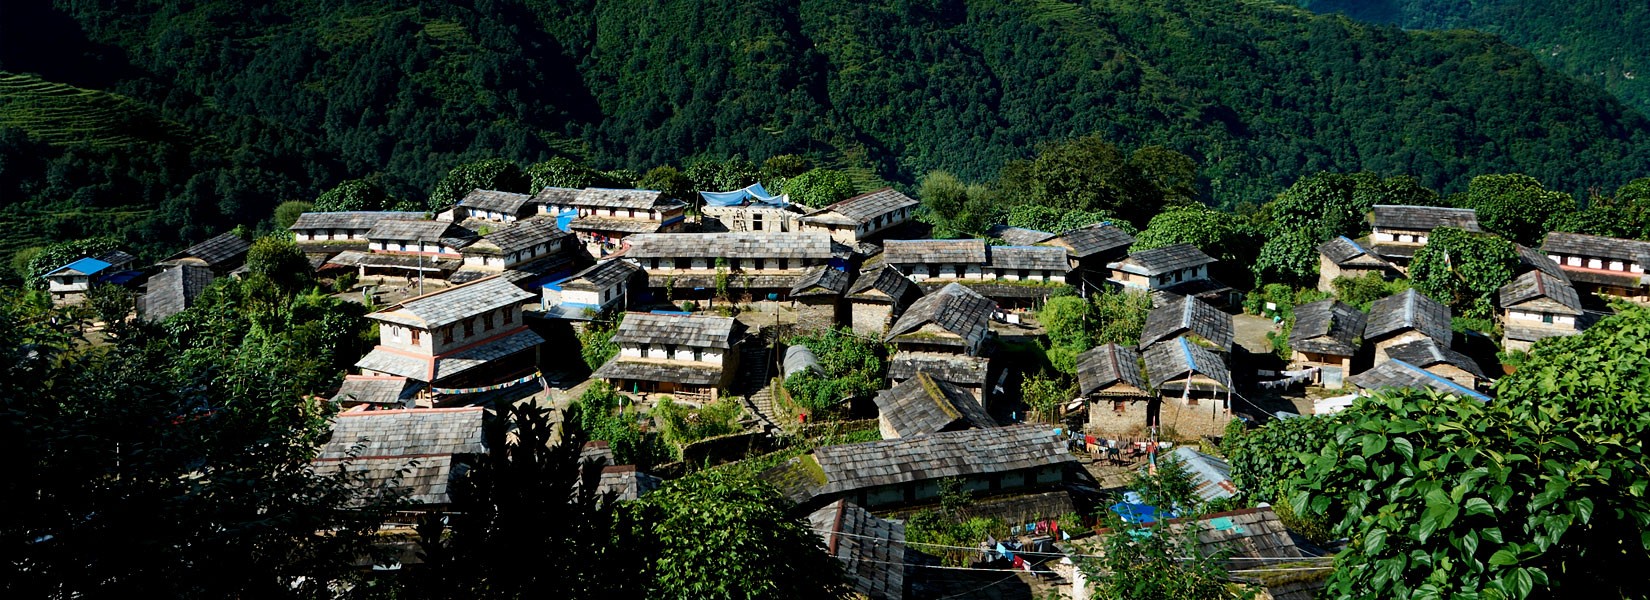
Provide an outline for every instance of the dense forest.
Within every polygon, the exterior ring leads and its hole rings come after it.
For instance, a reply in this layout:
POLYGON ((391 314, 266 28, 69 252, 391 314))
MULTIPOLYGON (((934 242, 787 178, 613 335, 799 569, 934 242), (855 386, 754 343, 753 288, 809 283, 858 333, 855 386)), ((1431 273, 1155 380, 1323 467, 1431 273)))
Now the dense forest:
POLYGON ((1534 53, 1537 58, 1573 76, 1604 87, 1641 112, 1650 111, 1650 74, 1643 70, 1650 66, 1650 3, 1603 0, 1556 2, 1540 0, 1477 0, 1470 2, 1443 0, 1298 0, 1301 5, 1320 12, 1339 12, 1361 21, 1395 25, 1408 29, 1473 29, 1495 34, 1534 53))
POLYGON ((343 180, 370 176, 394 197, 421 199, 454 166, 497 156, 527 165, 562 156, 603 169, 635 169, 741 156, 757 160, 790 152, 847 174, 862 188, 884 180, 907 186, 934 169, 975 181, 995 179, 1006 164, 1038 155, 1044 144, 1093 134, 1128 151, 1160 145, 1194 159, 1196 200, 1227 207, 1263 202, 1306 174, 1327 171, 1414 175, 1424 187, 1458 193, 1477 174, 1520 172, 1569 193, 1611 189, 1650 170, 1650 122, 1597 87, 1567 78, 1492 36, 1468 32, 1405 32, 1267 2, 1150 0, 915 2, 558 2, 503 0, 470 3, 276 2, 251 8, 222 3, 8 1, 0 49, 0 255, 53 240, 111 234, 147 255, 237 224, 265 221, 280 201, 314 199, 343 180))

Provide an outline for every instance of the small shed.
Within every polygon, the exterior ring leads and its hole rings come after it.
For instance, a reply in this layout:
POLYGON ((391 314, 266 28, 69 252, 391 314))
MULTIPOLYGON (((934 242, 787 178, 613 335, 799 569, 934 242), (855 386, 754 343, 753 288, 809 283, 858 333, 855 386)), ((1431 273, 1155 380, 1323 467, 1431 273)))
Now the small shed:
POLYGON ((1157 398, 1142 369, 1140 355, 1131 348, 1110 343, 1090 349, 1077 357, 1077 374, 1080 394, 1091 401, 1088 417, 1088 429, 1094 432, 1112 434, 1126 434, 1143 426, 1153 425, 1153 401, 1157 398))
POLYGON ((784 357, 782 367, 782 377, 788 378, 805 370, 810 370, 816 373, 824 373, 820 362, 814 353, 807 347, 799 344, 788 348, 784 357))
POLYGON ((933 378, 926 373, 918 373, 915 377, 877 394, 875 400, 879 413, 879 426, 883 439, 892 439, 961 429, 995 427, 996 423, 989 415, 982 404, 966 390, 948 382, 933 378))

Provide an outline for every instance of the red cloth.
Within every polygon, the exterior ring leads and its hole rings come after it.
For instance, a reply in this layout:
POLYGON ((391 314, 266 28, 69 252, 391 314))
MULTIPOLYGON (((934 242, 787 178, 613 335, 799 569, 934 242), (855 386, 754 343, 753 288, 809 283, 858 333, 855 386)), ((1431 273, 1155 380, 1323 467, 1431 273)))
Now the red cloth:
POLYGON ((1021 568, 1026 568, 1027 566, 1023 558, 1019 556, 1015 556, 1013 559, 1013 567, 1018 569, 1021 568))
POLYGON ((1096 438, 1091 435, 1085 435, 1085 443, 1091 445, 1096 444, 1096 438))

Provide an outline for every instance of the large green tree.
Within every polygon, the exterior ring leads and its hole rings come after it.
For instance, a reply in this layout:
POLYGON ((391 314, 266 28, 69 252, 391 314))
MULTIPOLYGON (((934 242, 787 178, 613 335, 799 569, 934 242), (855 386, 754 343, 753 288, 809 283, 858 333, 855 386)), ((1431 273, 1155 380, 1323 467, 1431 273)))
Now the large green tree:
POLYGON ((1497 234, 1514 242, 1527 245, 1537 245, 1543 236, 1563 217, 1578 210, 1575 198, 1566 193, 1546 190, 1535 178, 1519 174, 1505 175, 1481 175, 1472 179, 1465 196, 1465 205, 1475 209, 1479 223, 1485 231, 1497 234))
POLYGON ((1405 176, 1383 178, 1372 173, 1364 172, 1352 174, 1318 173, 1301 179, 1279 195, 1266 207, 1273 224, 1274 235, 1290 232, 1304 233, 1318 242, 1337 236, 1359 237, 1368 230, 1366 216, 1374 205, 1443 205, 1436 193, 1420 185, 1416 178, 1405 176))
POLYGON ((922 179, 918 191, 921 207, 920 218, 935 227, 932 233, 934 238, 984 237, 989 229, 1001 219, 1002 211, 996 201, 998 196, 986 185, 965 183, 949 173, 937 171, 929 174, 922 179))
POLYGON ((309 209, 318 212, 399 210, 407 207, 388 193, 380 183, 382 176, 378 174, 364 178, 347 180, 320 195, 309 209))
POLYGON ((475 189, 523 193, 532 193, 534 180, 514 162, 507 159, 493 158, 462 164, 453 168, 435 185, 430 194, 429 209, 439 209, 452 205, 475 189))
POLYGON ((822 168, 816 168, 787 179, 783 191, 793 201, 809 207, 820 208, 852 196, 856 193, 856 188, 846 173, 822 168))
POLYGON ((1417 251, 1411 263, 1409 275, 1414 288, 1432 298, 1454 308, 1459 315, 1477 318, 1490 318, 1493 313, 1497 290, 1512 280, 1519 261, 1517 251, 1510 242, 1492 235, 1469 233, 1458 229, 1444 227, 1431 232, 1426 246, 1417 251))
POLYGON ((1165 148, 1149 146, 1129 154, 1095 133, 1048 146, 1027 163, 1006 168, 1002 176, 1004 188, 1027 192, 1032 203, 1064 210, 1100 210, 1128 216, 1138 225, 1168 203, 1188 202, 1195 194, 1196 165, 1189 157, 1165 148))

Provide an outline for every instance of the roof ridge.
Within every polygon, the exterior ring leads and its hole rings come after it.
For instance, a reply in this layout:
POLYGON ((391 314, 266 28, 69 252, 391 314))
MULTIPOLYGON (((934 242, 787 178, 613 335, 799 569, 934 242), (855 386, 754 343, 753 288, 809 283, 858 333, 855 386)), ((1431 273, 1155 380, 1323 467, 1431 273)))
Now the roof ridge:
POLYGON ((1388 362, 1396 363, 1401 366, 1432 380, 1476 398, 1487 398, 1483 394, 1467 388, 1451 380, 1399 359, 1391 358, 1388 362))
POLYGON ((1185 337, 1178 338, 1186 359, 1188 367, 1188 373, 1199 370, 1190 347, 1185 337))
POLYGON ((1123 376, 1117 356, 1117 352, 1118 346, 1114 343, 1108 343, 1106 347, 1108 349, 1107 354, 1110 360, 1115 378, 1119 381, 1123 381, 1123 376))
POLYGON ((1192 318, 1194 297, 1190 296, 1184 296, 1182 300, 1183 307, 1181 313, 1181 326, 1190 331, 1193 325, 1192 318))

